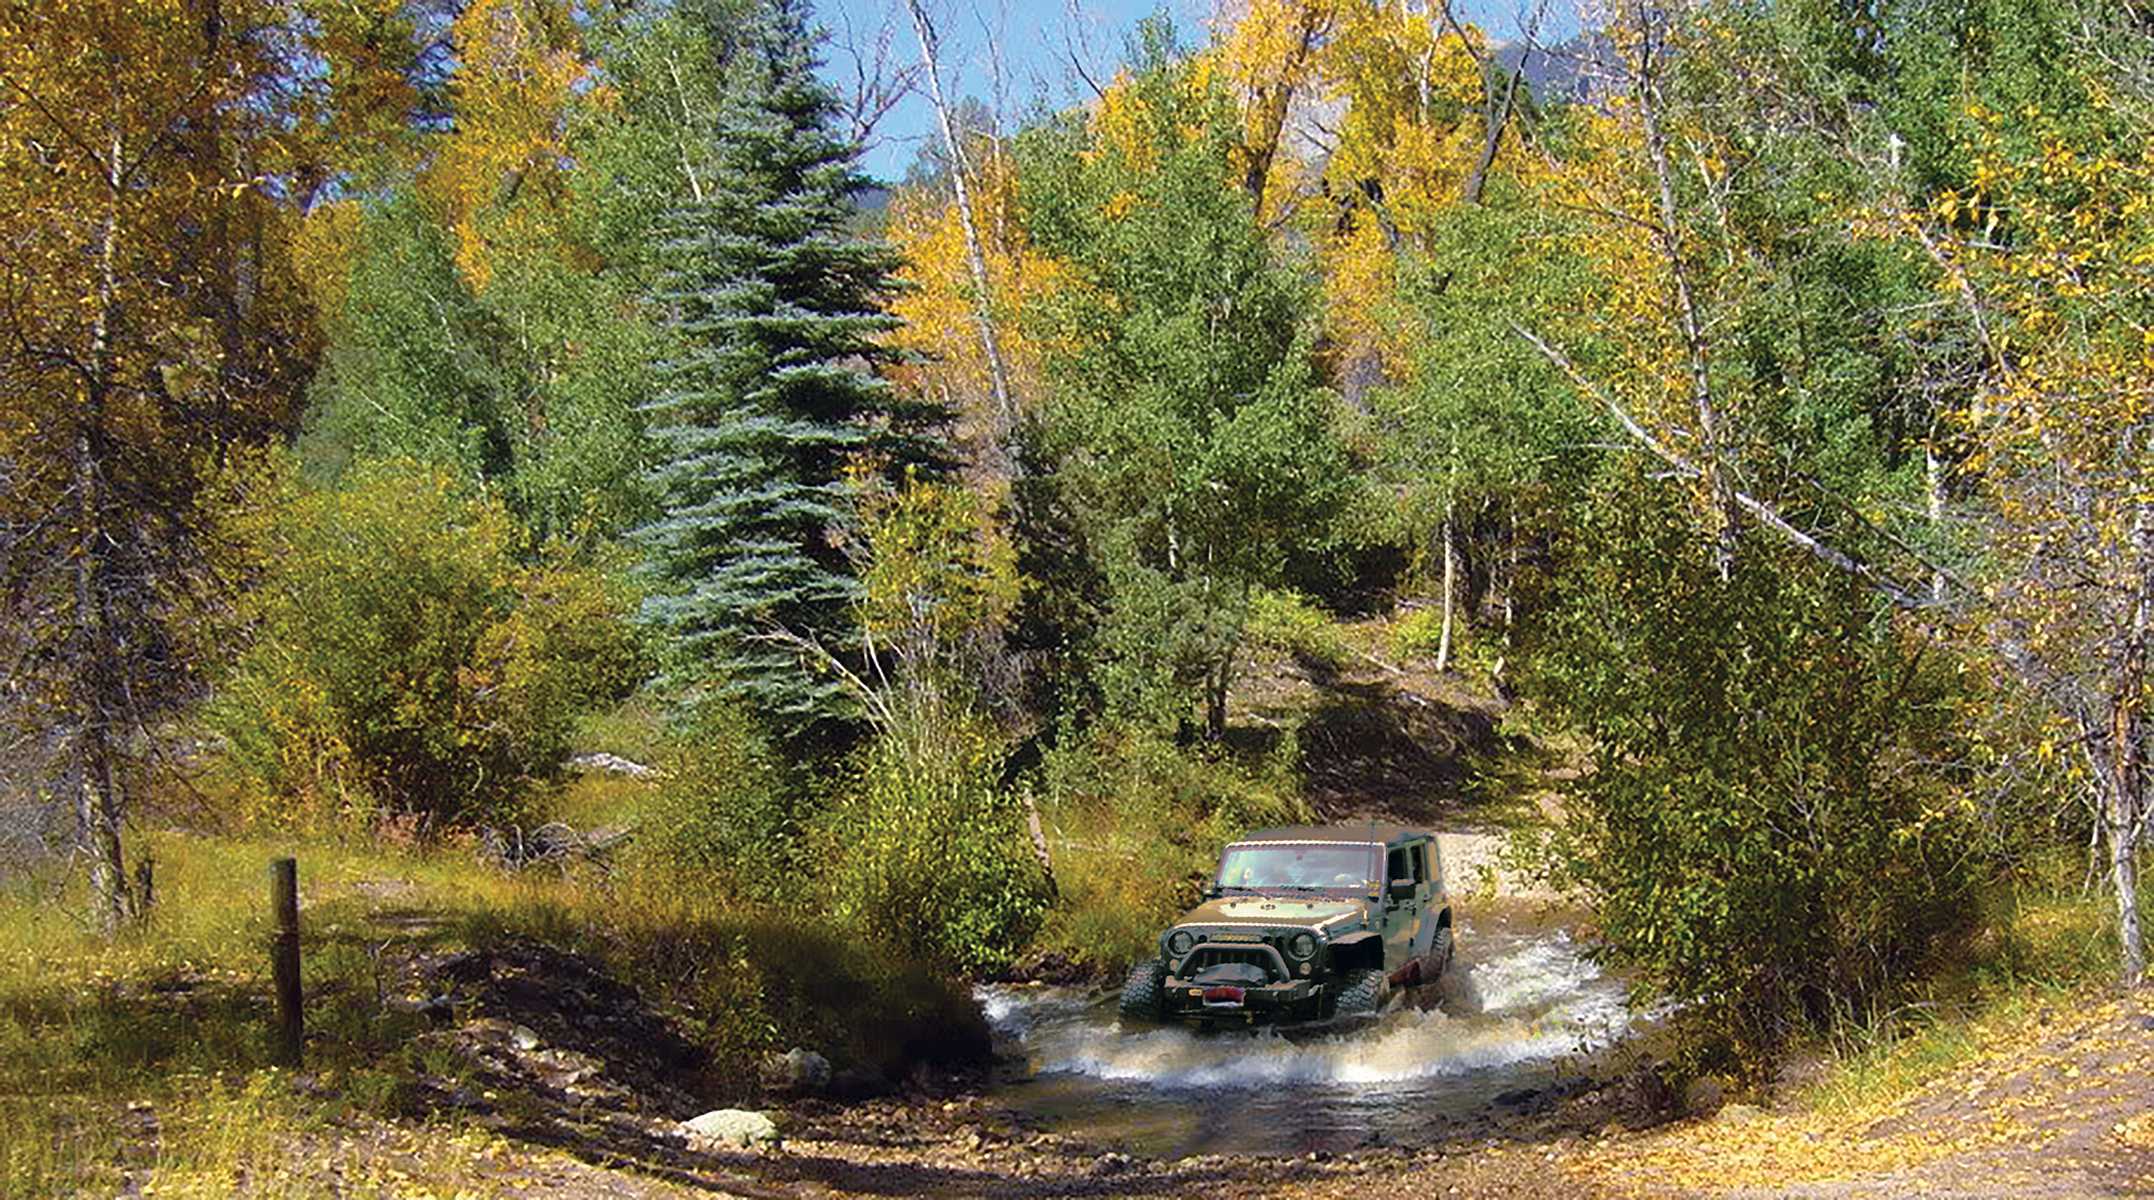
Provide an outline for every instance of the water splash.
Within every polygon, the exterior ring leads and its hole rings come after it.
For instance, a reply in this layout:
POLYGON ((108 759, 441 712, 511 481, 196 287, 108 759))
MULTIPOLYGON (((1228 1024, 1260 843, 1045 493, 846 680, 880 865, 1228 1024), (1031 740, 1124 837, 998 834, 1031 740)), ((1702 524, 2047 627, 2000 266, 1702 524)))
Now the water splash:
POLYGON ((1297 1144, 1317 1145, 1378 1129, 1397 1136, 1446 1113, 1473 1112, 1503 1092, 1547 1075, 1569 1056, 1605 1048, 1633 1021, 1622 981, 1606 976, 1563 931, 1515 913, 1482 913, 1476 927, 1461 922, 1462 957, 1439 990, 1408 998, 1440 1006, 1399 1005, 1361 1023, 1202 1031, 1176 1026, 1123 1029, 1116 1020, 1114 997, 1058 988, 986 987, 979 993, 987 1019, 1028 1073, 1008 1094, 1021 1108, 1033 1104, 1057 1124, 1120 1132, 1161 1152, 1280 1148, 1262 1139, 1281 1132, 1281 1114, 1290 1113, 1297 1144))

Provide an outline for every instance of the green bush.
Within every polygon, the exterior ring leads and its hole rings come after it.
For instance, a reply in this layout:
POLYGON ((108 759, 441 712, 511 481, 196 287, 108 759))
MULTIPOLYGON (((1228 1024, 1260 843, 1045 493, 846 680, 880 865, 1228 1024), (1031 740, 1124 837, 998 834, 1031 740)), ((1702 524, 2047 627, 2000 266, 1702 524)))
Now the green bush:
MULTIPOLYGON (((1391 628, 1392 652, 1402 660, 1435 658, 1441 648, 1443 621, 1441 610, 1433 607, 1415 607, 1397 620, 1391 628)), ((1454 642, 1462 629, 1454 625, 1454 642)))
POLYGON ((1300 781, 1294 743, 1285 739, 1254 771, 1231 759, 1180 747, 1162 736, 1099 725, 1083 733, 1065 733, 1062 743, 1046 754, 1039 774, 1059 896, 1036 941, 1040 949, 1112 969, 1147 951, 1164 925, 1191 903, 1224 842, 1251 829, 1310 821, 1312 815, 1299 797, 1300 781))
POLYGON ((1021 802, 998 785, 1004 756, 1002 736, 977 716, 950 712, 934 720, 902 720, 881 732, 865 751, 855 786, 827 815, 817 834, 818 858, 827 864, 832 913, 877 937, 891 939, 911 953, 969 973, 989 972, 1007 964, 1037 928, 1049 904, 1047 880, 1034 860, 1021 802))
POLYGON ((799 902, 806 897, 797 869, 806 787, 795 772, 785 769, 771 749, 764 731, 745 713, 727 702, 706 701, 675 731, 667 757, 671 764, 643 820, 637 847, 642 864, 654 874, 653 882, 689 887, 737 902, 799 902))
POLYGON ((1747 542, 1724 578, 1705 541, 1672 508, 1630 500, 1595 514, 1537 625, 1528 688, 1590 738, 1596 767, 1574 785, 1552 848, 1555 882, 1578 890, 1596 910, 1605 956, 1637 971, 1641 983, 1685 1003, 1675 1020, 1696 1068, 1756 1073, 1800 1033, 1888 1008, 1940 966, 1945 952, 1966 934, 1977 871, 1973 814, 1948 766, 1967 761, 1958 683, 1950 663, 1896 623, 1874 594, 1806 557, 1766 542, 1747 542))
POLYGON ((532 565, 519 559, 515 524, 497 501, 463 494, 440 469, 396 459, 362 463, 335 491, 308 487, 283 459, 271 459, 230 522, 255 579, 236 604, 245 651, 207 709, 208 724, 226 743, 225 765, 243 819, 282 822, 405 814, 449 822, 498 820, 514 815, 535 787, 558 778, 575 719, 633 684, 640 662, 624 620, 634 597, 605 573, 551 555, 532 565))
POLYGON ((1326 667, 1337 669, 1347 664, 1349 653, 1329 617, 1304 597, 1292 591, 1261 589, 1254 594, 1244 632, 1250 639, 1326 667))

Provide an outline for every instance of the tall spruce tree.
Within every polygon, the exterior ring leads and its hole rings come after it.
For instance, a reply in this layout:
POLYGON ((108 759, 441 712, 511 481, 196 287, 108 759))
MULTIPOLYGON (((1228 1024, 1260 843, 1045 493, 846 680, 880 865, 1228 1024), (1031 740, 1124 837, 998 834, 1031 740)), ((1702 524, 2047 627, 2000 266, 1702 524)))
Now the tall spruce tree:
POLYGON ((659 305, 677 337, 675 355, 661 366, 648 413, 658 449, 651 482, 662 516, 639 532, 652 591, 641 615, 665 643, 664 681, 695 696, 734 699, 765 717, 782 740, 797 746, 842 731, 854 715, 842 684, 811 645, 842 660, 858 639, 851 625, 859 584, 843 550, 849 510, 844 471, 862 459, 897 470, 934 461, 932 447, 919 433, 939 412, 902 397, 872 371, 896 356, 877 339, 897 323, 882 310, 900 258, 890 246, 848 233, 854 198, 868 183, 852 166, 857 149, 837 139, 839 102, 815 74, 815 43, 802 0, 712 5, 698 20, 723 79, 706 178, 689 178, 688 198, 661 225, 659 305))

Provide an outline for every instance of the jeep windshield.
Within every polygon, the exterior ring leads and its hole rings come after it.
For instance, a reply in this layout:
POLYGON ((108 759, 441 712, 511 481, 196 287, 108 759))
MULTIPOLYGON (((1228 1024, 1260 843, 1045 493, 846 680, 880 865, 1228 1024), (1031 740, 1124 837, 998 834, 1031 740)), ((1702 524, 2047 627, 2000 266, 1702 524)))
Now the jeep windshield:
POLYGON ((1222 856, 1217 882, 1222 889, 1319 891, 1324 890, 1367 890, 1381 848, 1370 844, 1323 842, 1297 842, 1293 843, 1254 843, 1229 846, 1222 856))

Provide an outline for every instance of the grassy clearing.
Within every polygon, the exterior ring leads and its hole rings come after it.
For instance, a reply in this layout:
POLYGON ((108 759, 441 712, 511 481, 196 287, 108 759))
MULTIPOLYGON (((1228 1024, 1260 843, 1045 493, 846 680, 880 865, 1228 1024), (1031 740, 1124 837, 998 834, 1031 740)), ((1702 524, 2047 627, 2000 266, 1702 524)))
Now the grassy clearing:
MULTIPOLYGON (((459 873, 451 862, 323 839, 240 840, 165 834, 144 839, 157 864, 159 903, 155 924, 107 942, 70 914, 82 907, 65 885, 19 886, 0 902, 0 1155, 0 1195, 37 1196, 111 1190, 127 1175, 171 1194, 305 1195, 309 1190, 281 1176, 290 1138, 346 1110, 393 1110, 403 1080, 394 1063, 411 1021, 383 1005, 381 963, 392 942, 443 937, 444 925, 361 936, 352 916, 382 898, 367 891, 395 879, 398 890, 440 896, 459 873), (272 1064, 267 863, 287 854, 302 861, 310 1074, 325 1101, 304 1099, 272 1064)), ((499 901, 499 889, 483 883, 454 890, 466 906, 499 901)))
POLYGON ((112 1194, 134 1184, 164 1195, 328 1196, 378 1188, 385 1194, 494 1194, 507 1151, 493 1134, 416 1108, 418 1078, 461 1078, 462 1062, 416 1037, 429 1022, 398 1003, 412 956, 527 938, 582 954, 676 1012, 712 1058, 713 1102, 751 1078, 756 1057, 797 1043, 815 1046, 836 1062, 901 1075, 914 1061, 961 1062, 986 1044, 976 1011, 942 976, 884 955, 868 955, 812 917, 712 909, 673 880, 639 878, 632 862, 610 875, 586 868, 509 874, 475 864, 469 846, 406 847, 377 839, 204 837, 164 832, 142 840, 157 861, 159 903, 154 924, 109 942, 69 915, 81 899, 51 879, 0 896, 0 1197, 112 1194), (302 1074, 274 1066, 269 958, 268 862, 287 854, 300 860, 308 1051, 302 1074))

